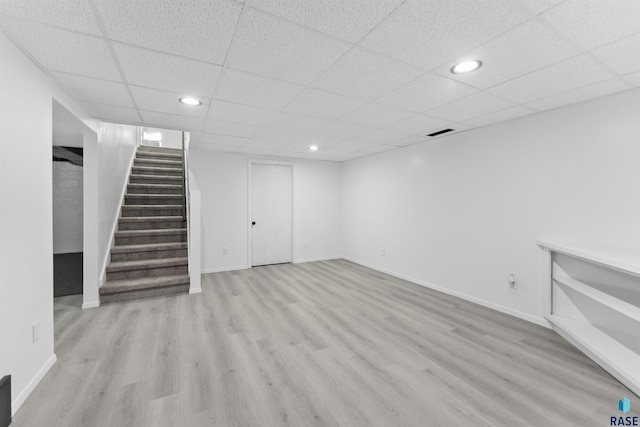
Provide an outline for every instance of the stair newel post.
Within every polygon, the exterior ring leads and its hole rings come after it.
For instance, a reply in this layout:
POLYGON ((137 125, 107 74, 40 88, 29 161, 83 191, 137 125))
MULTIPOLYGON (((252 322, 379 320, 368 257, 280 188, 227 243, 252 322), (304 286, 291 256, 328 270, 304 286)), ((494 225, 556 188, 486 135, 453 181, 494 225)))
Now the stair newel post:
POLYGON ((183 195, 183 221, 187 221, 187 211, 186 207, 187 203, 187 197, 186 190, 187 192, 186 175, 186 162, 185 139, 185 133, 183 130, 182 135, 182 173, 183 195))

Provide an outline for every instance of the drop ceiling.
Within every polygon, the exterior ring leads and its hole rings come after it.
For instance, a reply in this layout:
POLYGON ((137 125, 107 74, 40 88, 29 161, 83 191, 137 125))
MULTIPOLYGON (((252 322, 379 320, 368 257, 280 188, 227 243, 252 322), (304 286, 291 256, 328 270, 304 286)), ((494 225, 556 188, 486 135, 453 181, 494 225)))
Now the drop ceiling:
POLYGON ((634 88, 640 85, 640 2, 636 0, 288 0, 63 0, 1 0, 0 5, 0 28, 70 96, 79 102, 91 116, 106 121, 191 131, 193 147, 210 150, 336 161, 344 161, 430 140, 425 135, 446 128, 464 131, 634 88), (482 59, 484 66, 475 73, 454 76, 449 70, 457 61, 472 58, 482 59), (199 108, 178 104, 179 96, 192 95, 204 102, 199 108), (311 154, 307 146, 319 145, 320 151, 311 154))

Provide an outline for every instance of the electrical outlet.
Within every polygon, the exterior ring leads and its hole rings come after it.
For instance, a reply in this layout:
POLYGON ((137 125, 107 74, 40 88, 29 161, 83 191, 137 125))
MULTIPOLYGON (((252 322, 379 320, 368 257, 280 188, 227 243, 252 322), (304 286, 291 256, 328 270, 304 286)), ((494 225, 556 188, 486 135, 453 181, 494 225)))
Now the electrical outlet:
POLYGON ((32 339, 34 344, 38 342, 39 340, 39 321, 35 321, 32 326, 32 339))
POLYGON ((227 247, 223 247, 222 250, 222 254, 224 255, 228 255, 228 249, 227 247))
POLYGON ((381 256, 384 257, 386 256, 386 251, 383 247, 383 249, 381 249, 381 256))
POLYGON ((514 274, 509 274, 507 279, 509 284, 509 287, 512 289, 517 289, 518 287, 516 278, 514 274))

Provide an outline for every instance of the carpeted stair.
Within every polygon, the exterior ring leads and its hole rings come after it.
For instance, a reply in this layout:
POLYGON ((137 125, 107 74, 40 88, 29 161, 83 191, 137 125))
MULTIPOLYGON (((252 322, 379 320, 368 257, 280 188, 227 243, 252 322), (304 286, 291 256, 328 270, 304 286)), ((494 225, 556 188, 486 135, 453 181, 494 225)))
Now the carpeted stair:
POLYGON ((181 293, 189 290, 187 235, 186 223, 183 219, 183 162, 181 150, 151 147, 140 147, 136 154, 125 196, 125 200, 115 237, 115 244, 111 251, 111 261, 107 268, 107 281, 100 289, 100 302, 105 303, 181 293))

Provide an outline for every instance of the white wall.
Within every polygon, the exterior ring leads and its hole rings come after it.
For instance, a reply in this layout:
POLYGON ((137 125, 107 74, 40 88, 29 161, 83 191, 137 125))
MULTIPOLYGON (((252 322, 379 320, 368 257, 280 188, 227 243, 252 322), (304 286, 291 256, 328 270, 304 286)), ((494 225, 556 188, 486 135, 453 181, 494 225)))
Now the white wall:
MULTIPOLYGON (((201 191, 202 203, 202 272, 209 272, 244 268, 248 268, 248 170, 249 160, 257 158, 242 154, 215 152, 205 150, 191 149, 189 156, 190 168, 196 177, 201 191), (223 255, 222 247, 227 247, 227 255, 223 255)), ((336 258, 340 255, 341 167, 339 163, 283 159, 294 165, 294 262, 336 258), (307 249, 303 248, 306 241, 307 249)))
POLYGON ((592 244, 619 247, 640 246, 640 119, 640 89, 601 99, 435 140, 428 143, 345 163, 343 170, 343 250, 346 258, 476 301, 542 324, 545 306, 542 254, 535 241, 542 236, 588 241, 592 244), (519 289, 510 291, 506 278, 510 272, 518 277, 519 289), (387 256, 380 256, 384 247, 387 256))
POLYGON ((98 188, 99 192, 98 209, 98 258, 101 263, 100 270, 101 284, 107 279, 105 270, 109 260, 111 245, 119 216, 132 164, 139 139, 138 128, 133 126, 109 123, 100 123, 98 131, 98 188))
POLYGON ((83 168, 68 162, 57 161, 53 163, 53 254, 83 252, 83 247, 83 168))
POLYGON ((13 413, 18 408, 55 361, 53 331, 53 292, 52 169, 52 98, 56 99, 89 126, 94 126, 85 113, 62 93, 13 43, 0 32, 0 55, 2 62, 0 69, 0 142, 2 149, 0 160, 0 258, 0 370, 0 376, 12 374, 13 413), (32 343, 32 324, 38 321, 39 341, 32 343))

